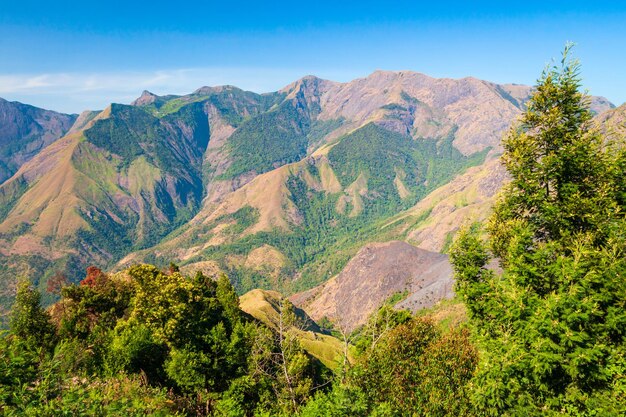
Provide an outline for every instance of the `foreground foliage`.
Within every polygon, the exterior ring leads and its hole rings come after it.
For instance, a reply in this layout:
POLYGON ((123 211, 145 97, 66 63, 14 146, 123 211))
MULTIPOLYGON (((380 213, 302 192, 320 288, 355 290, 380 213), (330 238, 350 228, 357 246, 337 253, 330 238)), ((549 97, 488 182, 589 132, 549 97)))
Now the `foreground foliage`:
POLYGON ((93 267, 89 268, 87 277, 79 284, 63 288, 61 301, 52 308, 50 314, 41 308, 37 292, 26 284, 21 285, 13 313, 11 334, 0 339, 0 397, 3 411, 11 415, 34 414, 54 415, 84 413, 91 415, 111 415, 182 414, 201 415, 240 410, 242 415, 265 410, 282 411, 282 401, 276 409, 272 399, 295 386, 305 386, 302 401, 310 395, 312 384, 316 377, 311 360, 295 340, 289 347, 276 343, 271 331, 239 310, 238 298, 227 278, 222 276, 215 280, 198 273, 193 277, 184 277, 174 267, 165 273, 152 266, 138 265, 122 274, 110 276, 93 267), (283 362, 265 361, 277 352, 282 354, 283 362))
POLYGON ((330 370, 303 349, 299 336, 303 331, 300 318, 287 300, 278 300, 276 322, 269 327, 247 315, 239 307, 239 300, 226 275, 215 280, 198 273, 192 277, 183 276, 173 264, 166 273, 150 265, 137 265, 123 273, 109 275, 94 267, 89 267, 87 276, 80 284, 62 287, 60 301, 47 311, 40 306, 38 293, 25 283, 21 285, 13 312, 11 333, 0 337, 0 411, 8 415, 129 415, 214 415, 218 416, 319 415, 454 415, 469 412, 468 384, 477 362, 477 351, 470 345, 467 331, 455 330, 444 334, 433 322, 384 306, 372 317, 367 325, 345 338, 344 360, 337 358, 338 369, 330 370))
MULTIPOLYGON (((560 66, 545 71, 520 125, 505 139, 503 159, 512 179, 504 191, 485 230, 476 224, 462 231, 450 249, 457 280, 457 291, 464 300, 471 326, 444 330, 429 319, 383 306, 365 325, 351 334, 334 329, 345 345, 337 369, 330 370, 302 349, 298 317, 289 301, 277 298, 276 322, 269 324, 244 313, 228 277, 213 279, 201 273, 185 277, 173 263, 167 272, 150 265, 137 265, 113 276, 91 266, 80 285, 64 286, 64 277, 48 282, 52 290, 60 289, 61 300, 48 310, 41 308, 40 294, 27 283, 20 284, 12 312, 10 333, 0 335, 0 412, 7 415, 47 415, 328 416, 517 416, 552 415, 607 416, 626 415, 626 183, 623 178, 626 161, 625 148, 593 130, 585 96, 579 92, 578 64, 566 56, 560 66), (492 267, 494 258, 501 268, 492 267)), ((325 222, 330 201, 306 192, 303 183, 292 178, 288 184, 297 204, 308 204, 312 215, 303 219, 305 234, 320 249, 299 254, 301 261, 327 253, 325 222), (315 239, 307 232, 315 228, 320 233, 315 239)), ((354 181, 361 171, 360 163, 337 146, 331 157, 345 181, 354 181)), ((391 170, 375 181, 382 196, 392 177, 391 170)), ((254 213, 240 212, 237 227, 254 217, 254 213)), ((352 139, 366 147, 368 136, 361 132, 352 139)), ((375 126, 365 131, 377 135, 375 126)))

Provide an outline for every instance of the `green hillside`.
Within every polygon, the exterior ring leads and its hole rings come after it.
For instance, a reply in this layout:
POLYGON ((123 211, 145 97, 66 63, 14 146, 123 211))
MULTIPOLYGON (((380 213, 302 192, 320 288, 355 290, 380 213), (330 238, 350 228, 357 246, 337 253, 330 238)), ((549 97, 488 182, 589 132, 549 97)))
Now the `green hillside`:
POLYGON ((301 111, 296 107, 297 103, 290 101, 286 101, 275 108, 243 122, 230 138, 228 147, 229 155, 232 160, 230 167, 219 179, 232 178, 250 171, 260 174, 282 165, 300 160, 306 153, 308 144, 307 135, 310 129, 311 120, 307 114, 301 111))
POLYGON ((2 280, 4 288, 10 288, 16 277, 33 269, 46 272, 35 281, 44 290, 47 278, 57 273, 63 273, 71 281, 77 281, 89 264, 108 265, 130 251, 153 245, 168 233, 191 218, 198 208, 203 195, 202 176, 202 157, 208 141, 208 123, 200 105, 192 104, 167 117, 159 119, 133 106, 113 105, 82 132, 73 133, 39 154, 28 167, 25 176, 15 177, 2 185, 3 205, 1 232, 6 244, 16 244, 17 239, 42 248, 37 254, 27 253, 3 258, 2 280), (39 173, 40 168, 48 165, 55 160, 52 172, 39 173))
MULTIPOLYGON (((466 157, 451 145, 453 136, 443 139, 413 139, 371 123, 340 138, 328 153, 327 162, 308 159, 299 163, 298 168, 286 176, 284 182, 286 202, 297 215, 286 230, 276 228, 255 233, 245 233, 259 221, 259 213, 252 206, 244 206, 230 215, 221 216, 194 229, 203 232, 185 235, 185 239, 173 235, 168 238, 176 242, 176 247, 200 245, 215 234, 216 228, 224 239, 219 245, 210 246, 194 256, 182 261, 180 265, 192 265, 214 259, 223 271, 227 272, 239 292, 245 292, 255 288, 278 289, 289 292, 309 289, 337 273, 366 241, 394 238, 393 230, 379 230, 385 221, 403 209, 408 208, 470 166, 482 163, 488 150, 466 157), (280 252, 285 258, 277 273, 275 268, 264 268, 236 261, 232 258, 244 259, 265 244, 280 252), (320 190, 321 172, 327 169, 335 173, 341 187, 334 192, 320 190), (296 273, 299 277, 297 281, 292 280, 296 273), (355 190, 355 182, 361 188, 355 190)), ((177 255, 169 253, 167 242, 156 251, 146 251, 140 259, 164 265, 177 255)))

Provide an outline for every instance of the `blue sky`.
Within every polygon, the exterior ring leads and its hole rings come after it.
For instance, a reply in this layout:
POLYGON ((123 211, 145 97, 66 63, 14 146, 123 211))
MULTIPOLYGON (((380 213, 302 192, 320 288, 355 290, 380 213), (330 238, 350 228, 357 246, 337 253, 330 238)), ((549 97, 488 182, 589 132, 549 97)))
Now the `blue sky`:
POLYGON ((566 41, 576 41, 575 55, 582 61, 584 86, 593 94, 605 96, 617 105, 626 101, 626 2, 526 1, 519 6, 502 2, 422 2, 401 0, 386 2, 297 1, 287 2, 204 1, 150 2, 110 0, 103 2, 3 0, 0 15, 0 97, 67 112, 104 108, 109 102, 131 102, 144 88, 159 94, 184 94, 204 85, 231 84, 258 92, 275 90, 309 73, 341 82, 364 76, 377 69, 418 71, 432 76, 457 78, 472 76, 497 82, 533 83, 551 58, 558 57, 566 41))

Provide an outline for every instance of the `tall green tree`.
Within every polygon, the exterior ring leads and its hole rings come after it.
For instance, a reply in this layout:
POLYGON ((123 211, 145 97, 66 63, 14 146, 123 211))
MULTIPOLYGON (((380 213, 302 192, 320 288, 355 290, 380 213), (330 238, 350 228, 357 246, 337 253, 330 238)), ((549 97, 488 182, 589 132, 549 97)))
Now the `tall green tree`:
POLYGON ((505 139, 503 160, 512 181, 504 188, 486 228, 487 242, 477 226, 461 231, 451 251, 457 282, 457 290, 463 296, 483 354, 479 372, 474 383, 476 404, 488 415, 620 415, 626 411, 626 338, 626 221, 623 194, 623 154, 617 151, 617 144, 602 136, 594 126, 587 96, 580 91, 580 65, 571 58, 568 44, 560 64, 544 70, 519 125, 513 128, 505 139), (498 258, 503 270, 499 274, 486 267, 492 257, 498 258))
POLYGON ((23 281, 18 284, 16 299, 11 312, 10 323, 11 333, 16 337, 29 342, 38 347, 49 348, 53 347, 56 337, 55 329, 50 320, 50 316, 42 307, 40 301, 41 297, 40 293, 36 290, 27 281, 23 281))
MULTIPOLYGON (((151 361, 145 359, 159 359, 157 353, 162 353, 168 357, 163 364, 166 374, 180 390, 186 393, 212 393, 226 391, 231 380, 244 375, 247 371, 247 357, 251 349, 253 329, 251 324, 244 321, 242 312, 238 308, 238 299, 226 276, 221 277, 217 282, 199 272, 193 277, 187 277, 176 271, 166 274, 151 265, 138 265, 129 269, 129 275, 137 285, 128 322, 118 322, 113 347, 117 346, 120 354, 119 361, 128 371, 145 364, 159 366, 162 361, 151 361), (146 358, 146 350, 154 351, 154 358, 146 358)), ((158 376, 160 369, 153 373, 158 376)))

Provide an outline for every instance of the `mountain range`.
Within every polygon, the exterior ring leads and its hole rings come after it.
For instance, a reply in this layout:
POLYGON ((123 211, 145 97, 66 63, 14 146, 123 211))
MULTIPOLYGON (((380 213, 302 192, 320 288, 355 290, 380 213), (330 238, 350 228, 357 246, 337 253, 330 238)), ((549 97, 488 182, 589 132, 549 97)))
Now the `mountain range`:
MULTIPOLYGON (((140 261, 165 266, 174 261, 185 270, 202 270, 212 276, 225 271, 240 293, 257 288, 285 292, 314 319, 344 317, 352 327, 384 300, 400 292, 405 307, 416 309, 451 295, 451 273, 445 253, 454 233, 463 222, 484 218, 507 176, 499 161, 501 138, 521 112, 532 91, 529 86, 493 83, 472 78, 438 79, 414 72, 378 71, 365 78, 339 83, 307 76, 274 93, 256 94, 231 86, 203 87, 188 95, 158 96, 146 91, 130 105, 112 104, 103 110, 67 115, 0 100, 0 302, 4 312, 10 304, 18 277, 25 276, 45 291, 47 280, 56 275, 78 282, 89 264, 115 270, 140 261)), ((591 108, 604 125, 623 135, 626 106, 615 107, 603 97, 592 97, 591 108)), ((46 293, 44 299, 51 302, 55 295, 46 293)))

